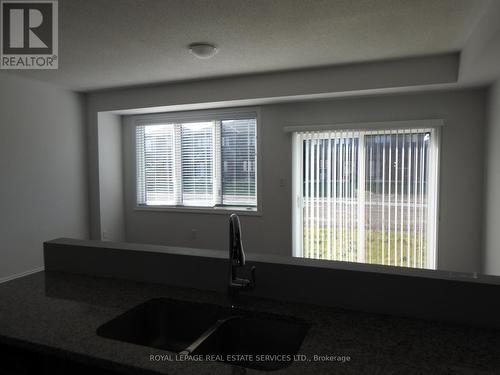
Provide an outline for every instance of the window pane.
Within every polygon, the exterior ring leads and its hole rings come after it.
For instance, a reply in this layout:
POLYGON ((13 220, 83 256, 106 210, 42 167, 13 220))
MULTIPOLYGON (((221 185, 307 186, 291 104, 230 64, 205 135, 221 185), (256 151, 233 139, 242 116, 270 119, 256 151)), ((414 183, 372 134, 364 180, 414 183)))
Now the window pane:
POLYGON ((312 137, 304 141, 304 189, 303 226, 304 242, 304 257, 337 260, 356 261, 358 257, 358 155, 359 139, 352 133, 340 133, 330 138, 312 137))
POLYGON ((161 124, 136 125, 137 201, 137 205, 149 205, 214 207, 222 205, 243 207, 256 206, 256 119, 251 117, 246 119, 230 120, 202 120, 189 122, 180 120, 166 122, 161 124))
POLYGON ((162 124, 160 125, 153 125, 137 126, 136 131, 137 157, 137 172, 138 176, 137 187, 137 194, 138 204, 149 205, 174 205, 174 164, 173 160, 174 140, 174 124, 162 124))
POLYGON ((192 206, 214 206, 213 178, 213 164, 214 160, 213 156, 214 150, 213 143, 213 138, 214 122, 199 122, 197 123, 186 123, 181 125, 181 152, 182 174, 182 204, 192 206))
POLYGON ((302 252, 303 257, 419 268, 432 268, 435 251, 428 243, 433 235, 429 235, 429 222, 433 221, 428 202, 433 198, 429 194, 430 146, 432 131, 425 129, 420 130, 368 131, 334 131, 329 133, 313 132, 300 134, 302 153, 302 252))
POLYGON ((371 263, 420 268, 425 268, 427 260, 427 217, 428 213, 427 196, 427 159, 428 145, 430 137, 429 133, 408 133, 369 135, 365 136, 366 148, 366 185, 365 190, 366 214, 366 227, 365 244, 367 261, 371 263))
POLYGON ((221 144, 222 180, 222 204, 226 205, 247 206, 255 206, 257 202, 256 193, 256 119, 243 119, 241 120, 225 120, 221 122, 221 135, 222 139, 221 144))

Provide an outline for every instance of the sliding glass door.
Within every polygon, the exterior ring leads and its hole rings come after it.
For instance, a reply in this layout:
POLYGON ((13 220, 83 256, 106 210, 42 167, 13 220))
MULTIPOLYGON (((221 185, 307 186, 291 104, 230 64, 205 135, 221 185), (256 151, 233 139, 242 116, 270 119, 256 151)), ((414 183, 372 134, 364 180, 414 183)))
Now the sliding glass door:
POLYGON ((423 129, 355 130, 308 132, 296 132, 294 138, 294 255, 302 257, 430 269, 436 268, 436 223, 437 201, 438 132, 434 128, 423 129))

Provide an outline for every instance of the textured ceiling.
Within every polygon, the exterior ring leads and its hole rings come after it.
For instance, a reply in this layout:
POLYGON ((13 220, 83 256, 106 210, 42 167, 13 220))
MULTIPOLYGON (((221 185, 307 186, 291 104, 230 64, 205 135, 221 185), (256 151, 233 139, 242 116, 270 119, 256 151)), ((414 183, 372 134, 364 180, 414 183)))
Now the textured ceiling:
POLYGON ((58 71, 20 71, 15 73, 52 82, 76 90, 88 90, 133 85, 292 69, 441 53, 460 50, 489 0, 196 0, 60 0, 60 58, 58 71), (214 42, 221 51, 211 60, 198 60, 188 53, 186 45, 201 41, 214 42))

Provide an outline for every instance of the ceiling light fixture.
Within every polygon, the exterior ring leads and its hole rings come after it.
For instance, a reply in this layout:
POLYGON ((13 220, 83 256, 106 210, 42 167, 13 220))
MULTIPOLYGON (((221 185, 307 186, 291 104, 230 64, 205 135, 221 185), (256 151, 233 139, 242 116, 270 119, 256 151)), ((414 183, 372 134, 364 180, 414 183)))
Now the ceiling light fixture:
POLYGON ((190 53, 194 55, 196 57, 202 59, 208 59, 214 56, 218 52, 218 48, 215 45, 207 43, 193 43, 188 46, 190 53))

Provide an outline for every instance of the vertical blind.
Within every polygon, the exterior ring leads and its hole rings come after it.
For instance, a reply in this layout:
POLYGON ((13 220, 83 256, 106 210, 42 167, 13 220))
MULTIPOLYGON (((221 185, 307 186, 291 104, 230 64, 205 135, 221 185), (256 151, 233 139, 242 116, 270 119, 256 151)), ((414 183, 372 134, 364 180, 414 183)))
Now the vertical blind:
POLYGON ((380 131, 358 130, 296 133, 295 152, 299 154, 300 170, 294 172, 299 174, 297 191, 299 224, 295 230, 300 232, 295 241, 299 249, 294 252, 304 257, 420 268, 435 268, 435 244, 437 179, 436 134, 434 129, 401 129, 380 131))
POLYGON ((137 199, 138 205, 181 206, 197 206, 201 207, 230 206, 255 207, 257 203, 256 179, 256 118, 248 119, 220 120, 164 124, 145 124, 136 126, 137 199))

